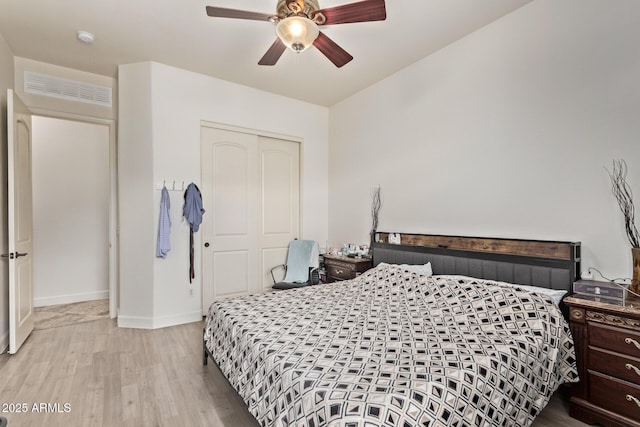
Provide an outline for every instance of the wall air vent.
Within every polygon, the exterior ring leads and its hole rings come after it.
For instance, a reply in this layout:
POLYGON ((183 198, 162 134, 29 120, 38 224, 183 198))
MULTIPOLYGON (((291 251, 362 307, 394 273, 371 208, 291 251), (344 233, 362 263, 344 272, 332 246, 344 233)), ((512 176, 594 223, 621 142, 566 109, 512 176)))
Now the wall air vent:
POLYGON ((52 97, 72 101, 82 102, 107 107, 112 107, 112 88, 71 80, 46 75, 33 72, 26 71, 24 75, 24 91, 28 93, 52 97))

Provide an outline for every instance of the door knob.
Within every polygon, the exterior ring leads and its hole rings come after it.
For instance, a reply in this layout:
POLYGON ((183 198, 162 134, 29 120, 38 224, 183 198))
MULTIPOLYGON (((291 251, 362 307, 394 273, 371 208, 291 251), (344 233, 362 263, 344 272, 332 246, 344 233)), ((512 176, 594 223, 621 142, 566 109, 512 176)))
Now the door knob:
POLYGON ((5 258, 14 259, 19 258, 19 257, 28 255, 28 253, 24 253, 16 252, 15 253, 11 252, 12 253, 5 254, 1 254, 0 257, 5 258))
POLYGON ((205 242, 204 245, 207 249, 210 245, 209 242, 205 242))

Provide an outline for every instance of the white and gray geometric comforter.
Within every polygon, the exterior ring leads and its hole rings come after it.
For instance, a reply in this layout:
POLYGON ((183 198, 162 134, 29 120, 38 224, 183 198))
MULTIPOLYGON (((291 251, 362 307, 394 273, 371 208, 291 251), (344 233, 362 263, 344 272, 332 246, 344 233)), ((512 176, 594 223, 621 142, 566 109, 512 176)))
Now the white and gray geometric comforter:
POLYGON ((262 426, 528 426, 544 407, 559 384, 578 380, 574 352, 569 329, 557 306, 545 297, 491 281, 416 275, 396 266, 379 266, 350 281, 238 298, 216 302, 210 307, 205 328, 205 344, 223 373, 246 403, 250 411, 262 426))

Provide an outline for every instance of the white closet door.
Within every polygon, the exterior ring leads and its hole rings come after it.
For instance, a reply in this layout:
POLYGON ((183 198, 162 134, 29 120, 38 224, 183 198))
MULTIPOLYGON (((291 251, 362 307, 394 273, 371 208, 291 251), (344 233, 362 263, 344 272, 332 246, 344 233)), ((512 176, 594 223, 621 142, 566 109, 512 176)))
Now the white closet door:
POLYGON ((299 234, 299 143, 203 126, 201 131, 202 157, 202 191, 204 207, 207 211, 202 224, 203 314, 207 312, 209 305, 217 299, 261 292, 270 288, 271 282, 269 270, 274 266, 285 262, 287 243, 299 234))
POLYGON ((300 191, 299 174, 299 146, 296 142, 264 137, 259 137, 260 181, 260 231, 258 243, 261 255, 261 289, 265 291, 270 290, 273 283, 270 272, 271 268, 285 262, 289 241, 299 237, 300 221, 300 204, 299 195, 300 191))
POLYGON ((202 127, 202 192, 204 207, 206 211, 202 225, 202 240, 204 244, 202 265, 203 273, 203 308, 205 312, 211 302, 221 298, 248 294, 257 291, 257 272, 255 268, 257 251, 257 242, 255 237, 258 233, 257 202, 257 185, 258 181, 256 136, 206 127, 202 127))

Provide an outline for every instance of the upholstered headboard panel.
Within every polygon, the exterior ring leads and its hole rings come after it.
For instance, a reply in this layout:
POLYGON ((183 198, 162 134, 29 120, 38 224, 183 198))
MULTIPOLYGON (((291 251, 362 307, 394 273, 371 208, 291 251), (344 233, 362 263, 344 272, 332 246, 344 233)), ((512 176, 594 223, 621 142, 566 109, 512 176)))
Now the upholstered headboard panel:
POLYGON ((384 243, 386 233, 379 233, 377 237, 379 241, 373 244, 373 262, 375 266, 381 262, 400 264, 420 264, 431 263, 434 274, 461 275, 520 284, 537 286, 554 289, 571 291, 572 284, 578 277, 580 270, 580 242, 556 242, 498 239, 491 239, 425 235, 401 235, 409 244, 394 244, 384 243), (423 246, 416 243, 425 243, 433 246, 423 246), (466 249, 457 249, 450 246, 464 247, 466 249), (480 245, 473 244, 480 240, 480 245), (417 237, 412 240, 409 236, 417 237), (427 239, 419 239, 423 236, 427 239))

